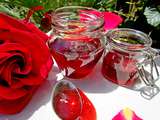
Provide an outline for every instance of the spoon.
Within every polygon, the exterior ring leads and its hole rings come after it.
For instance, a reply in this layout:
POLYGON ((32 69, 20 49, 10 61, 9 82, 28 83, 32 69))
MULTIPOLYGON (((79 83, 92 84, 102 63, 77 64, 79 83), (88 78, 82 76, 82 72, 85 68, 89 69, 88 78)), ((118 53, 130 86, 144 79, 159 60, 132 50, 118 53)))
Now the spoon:
POLYGON ((56 84, 53 91, 52 96, 52 107, 54 111, 59 118, 63 120, 96 120, 96 111, 93 105, 84 93, 71 82, 66 80, 62 80, 57 83, 56 84))

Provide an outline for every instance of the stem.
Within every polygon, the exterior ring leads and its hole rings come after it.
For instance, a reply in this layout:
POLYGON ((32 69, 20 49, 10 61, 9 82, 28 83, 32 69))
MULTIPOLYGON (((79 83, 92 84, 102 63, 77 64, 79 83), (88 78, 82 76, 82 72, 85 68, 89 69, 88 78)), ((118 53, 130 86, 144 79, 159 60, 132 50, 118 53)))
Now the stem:
POLYGON ((37 7, 33 7, 29 10, 27 15, 25 19, 25 22, 29 22, 30 19, 33 14, 37 11, 44 9, 42 6, 35 6, 37 7))

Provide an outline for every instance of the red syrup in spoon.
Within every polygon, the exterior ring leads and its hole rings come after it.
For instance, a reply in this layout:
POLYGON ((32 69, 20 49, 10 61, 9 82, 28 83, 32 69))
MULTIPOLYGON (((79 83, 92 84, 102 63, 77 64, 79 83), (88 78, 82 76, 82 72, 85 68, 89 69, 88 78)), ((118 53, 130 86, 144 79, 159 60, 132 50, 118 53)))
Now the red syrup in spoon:
POLYGON ((60 118, 63 120, 96 120, 96 111, 93 105, 87 97, 80 89, 74 88, 73 84, 67 81, 62 81, 57 84, 59 85, 56 85, 55 91, 53 95, 52 104, 55 112, 58 116, 60 118))
POLYGON ((103 49, 99 38, 90 38, 83 36, 77 36, 74 38, 75 37, 71 37, 63 39, 58 38, 56 39, 52 42, 49 45, 51 52, 58 65, 60 69, 64 71, 64 75, 67 77, 71 78, 76 79, 82 78, 88 75, 92 70, 95 66, 98 61, 101 57, 103 53, 104 47, 103 49))
POLYGON ((92 103, 91 102, 83 92, 79 89, 77 90, 79 91, 81 98, 82 96, 83 105, 82 109, 82 113, 80 114, 81 118, 80 116, 81 119, 79 120, 96 120, 96 111, 92 103))
POLYGON ((130 57, 129 54, 124 52, 124 53, 119 51, 113 50, 109 52, 108 52, 104 58, 103 60, 102 71, 103 76, 110 81, 111 81, 119 85, 129 87, 133 85, 134 85, 135 82, 137 78, 137 73, 136 60, 130 57))

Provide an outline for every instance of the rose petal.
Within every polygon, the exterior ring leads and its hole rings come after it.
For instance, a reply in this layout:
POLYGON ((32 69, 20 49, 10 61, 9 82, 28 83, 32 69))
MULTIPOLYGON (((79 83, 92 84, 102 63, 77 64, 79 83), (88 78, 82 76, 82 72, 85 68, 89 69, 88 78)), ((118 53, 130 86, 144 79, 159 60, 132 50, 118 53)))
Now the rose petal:
POLYGON ((1 19, 1 13, 0 16, 0 29, 5 29, 10 27, 4 19, 1 19))
POLYGON ((1 73, 1 79, 5 80, 11 87, 12 83, 12 71, 14 68, 14 64, 16 61, 17 60, 13 60, 12 62, 7 63, 4 65, 3 66, 4 66, 2 70, 2 68, 1 66, 2 71, 1 69, 0 75, 1 73), (7 65, 6 66, 6 64, 7 64, 7 65))
POLYGON ((48 74, 48 73, 51 69, 52 66, 51 66, 53 63, 52 59, 49 58, 46 63, 45 65, 44 63, 40 69, 40 75, 43 79, 47 78, 48 74))
POLYGON ((12 100, 0 100, 0 113, 3 114, 14 114, 21 111, 26 105, 27 103, 28 105, 28 103, 32 97, 34 93, 37 89, 37 87, 34 87, 28 92, 29 93, 24 96, 18 99, 12 100))
POLYGON ((23 84, 32 86, 35 85, 39 85, 43 83, 45 79, 42 77, 38 75, 40 74, 31 73, 25 77, 21 78, 17 78, 19 77, 15 78, 23 83, 23 84))
POLYGON ((118 15, 112 12, 102 12, 102 13, 104 16, 105 23, 104 28, 106 30, 108 30, 118 27, 118 25, 122 23, 123 19, 118 15))
MULTIPOLYGON (((27 23, 28 28, 29 28, 32 33, 33 35, 33 33, 39 36, 40 38, 46 42, 49 38, 49 36, 48 36, 39 29, 33 24, 31 23, 27 23)), ((25 24, 25 23, 24 22, 24 24, 25 24)))
POLYGON ((17 89, 13 89, 6 87, 2 87, 4 86, 0 85, 0 97, 4 99, 11 100, 12 100, 22 97, 28 93, 27 90, 23 89, 25 88, 17 89))
POLYGON ((18 20, 6 15, 2 13, 0 13, 0 28, 2 28, 2 27, 6 29, 6 28, 10 29, 8 28, 15 28, 19 30, 31 32, 33 34, 35 34, 39 36, 39 37, 46 42, 49 38, 46 34, 39 30, 35 25, 31 23, 27 23, 23 20, 18 20))
POLYGON ((9 16, 4 14, 5 13, 0 13, 0 30, 3 26, 3 28, 10 28, 11 27, 21 30, 26 31, 30 31, 27 26, 20 21, 21 20, 13 19, 13 18, 9 16), (6 24, 6 27, 5 26, 6 24))
POLYGON ((18 89, 23 87, 24 86, 26 85, 24 84, 20 81, 15 78, 12 78, 13 82, 12 80, 12 85, 9 87, 13 89, 18 89))
POLYGON ((24 64, 23 69, 20 70, 20 67, 19 67, 12 72, 14 72, 18 74, 25 74, 25 75, 29 73, 31 71, 32 67, 32 63, 31 54, 27 49, 20 45, 15 43, 10 43, 6 44, 0 47, 0 53, 1 51, 0 58, 0 64, 4 62, 9 62, 7 63, 11 62, 16 59, 17 61, 14 63, 18 64, 18 60, 20 59, 23 60, 24 64), (1 58, 3 58, 3 62, 2 60, 1 58))
POLYGON ((113 120, 144 120, 142 119, 135 114, 135 112, 128 108, 126 108, 122 110, 115 116, 113 116, 115 117, 111 119, 113 120))

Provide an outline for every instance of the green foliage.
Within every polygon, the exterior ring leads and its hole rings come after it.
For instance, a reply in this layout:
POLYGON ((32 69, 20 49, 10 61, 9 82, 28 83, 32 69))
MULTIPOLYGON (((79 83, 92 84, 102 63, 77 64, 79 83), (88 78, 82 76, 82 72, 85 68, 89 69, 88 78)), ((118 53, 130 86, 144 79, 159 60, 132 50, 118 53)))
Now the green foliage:
POLYGON ((88 6, 92 6, 94 4, 95 0, 0 0, 1 3, 6 3, 10 5, 21 6, 28 8, 30 8, 36 6, 42 6, 46 9, 44 10, 47 11, 51 9, 53 9, 53 10, 59 7, 73 5, 77 5, 88 6))
POLYGON ((148 0, 130 0, 126 2, 125 1, 126 6, 129 6, 127 11, 126 13, 126 8, 123 8, 125 9, 125 13, 124 10, 122 9, 116 12, 118 12, 118 13, 126 18, 125 21, 136 21, 139 16, 138 12, 139 13, 142 12, 144 8, 145 4, 147 1, 148 0))
POLYGON ((79 6, 83 6, 92 7, 97 9, 101 11, 112 11, 116 12, 120 15, 124 17, 125 21, 125 22, 130 21, 136 21, 139 16, 139 13, 143 13, 144 9, 145 10, 144 15, 145 15, 148 22, 150 24, 155 27, 159 26, 160 22, 160 17, 158 13, 158 10, 160 14, 160 4, 156 9, 144 8, 146 7, 145 4, 150 0, 129 0, 125 1, 119 0, 0 0, 0 12, 5 12, 10 15, 21 19, 25 18, 26 15, 29 9, 36 6, 43 6, 44 8, 44 10, 39 11, 34 14, 31 20, 39 27, 40 27, 40 23, 44 13, 50 10, 54 10, 57 8, 65 6, 72 6, 70 5, 79 6), (120 2, 125 3, 124 8, 120 8, 117 12, 117 3, 120 2))
POLYGON ((94 7, 101 11, 115 11, 116 10, 116 6, 117 0, 100 0, 100 1, 96 3, 94 7))
POLYGON ((34 14, 32 18, 32 22, 33 22, 39 27, 40 27, 40 23, 44 13, 50 10, 55 10, 57 8, 65 6, 72 6, 70 5, 79 6, 87 6, 92 7, 95 3, 96 0, 0 0, 0 12, 5 12, 17 18, 25 18, 26 15, 28 10, 33 7, 38 6, 43 6, 44 8, 44 10, 39 11, 34 14))
MULTIPOLYGON (((15 12, 14 11, 11 7, 7 6, 4 4, 0 4, 0 12, 4 12, 14 17, 19 18, 20 14, 19 16, 19 13, 15 12)), ((14 7, 14 9, 15 9, 15 8, 14 7)))
POLYGON ((155 27, 160 27, 160 12, 155 8, 146 7, 144 13, 145 17, 146 15, 147 21, 150 25, 151 25, 155 27))

